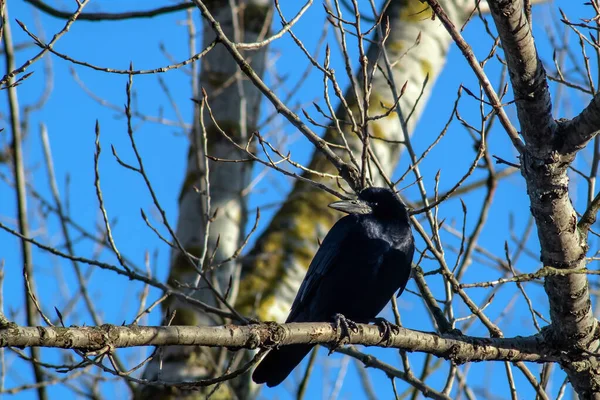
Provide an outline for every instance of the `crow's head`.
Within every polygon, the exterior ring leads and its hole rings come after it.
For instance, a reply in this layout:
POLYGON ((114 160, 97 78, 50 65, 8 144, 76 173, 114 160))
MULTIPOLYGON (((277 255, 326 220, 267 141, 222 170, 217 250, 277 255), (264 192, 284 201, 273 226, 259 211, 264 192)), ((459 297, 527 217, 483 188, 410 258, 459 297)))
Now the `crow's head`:
POLYGON ((339 201, 329 204, 330 207, 349 214, 370 214, 378 218, 394 220, 401 220, 408 221, 409 216, 406 207, 390 189, 378 187, 370 187, 361 191, 357 199, 339 201))

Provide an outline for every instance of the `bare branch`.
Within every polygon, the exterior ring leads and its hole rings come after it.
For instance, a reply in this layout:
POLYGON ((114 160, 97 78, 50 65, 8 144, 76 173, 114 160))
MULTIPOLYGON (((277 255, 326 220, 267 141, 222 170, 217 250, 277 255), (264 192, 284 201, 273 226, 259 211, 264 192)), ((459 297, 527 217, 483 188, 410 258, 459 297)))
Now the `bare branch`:
MULTIPOLYGON (((0 331, 0 346, 5 347, 32 347, 36 346, 78 349, 84 351, 98 351, 107 347, 118 348, 141 346, 196 345, 213 347, 248 348, 269 348, 275 346, 309 343, 314 344, 332 344, 339 343, 341 333, 336 330, 336 325, 331 323, 291 323, 285 324, 267 323, 242 326, 235 325, 215 326, 140 326, 136 325, 124 326, 105 325, 98 327, 80 327, 74 328, 52 327, 21 327, 12 325, 0 331)), ((441 336, 436 334, 400 328, 398 332, 391 334, 386 346, 411 351, 426 352, 459 364, 474 361, 492 360, 497 361, 512 361, 547 362, 560 360, 560 355, 552 349, 545 347, 542 336, 503 338, 481 338, 456 335, 441 336)), ((376 325, 358 324, 359 331, 350 335, 349 344, 372 346, 380 346, 382 339, 381 329, 376 325)))

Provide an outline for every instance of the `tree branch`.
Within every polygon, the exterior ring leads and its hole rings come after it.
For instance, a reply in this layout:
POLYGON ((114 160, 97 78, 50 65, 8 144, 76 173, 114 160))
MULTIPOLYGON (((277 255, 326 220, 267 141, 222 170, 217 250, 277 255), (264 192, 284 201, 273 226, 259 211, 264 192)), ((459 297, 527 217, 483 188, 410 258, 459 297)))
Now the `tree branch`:
POLYGON ((562 138, 564 138, 563 152, 568 153, 577 151, 585 147, 589 141, 593 139, 597 135, 600 130, 600 94, 596 94, 586 108, 577 116, 571 120, 562 124, 560 132, 562 138))
MULTIPOLYGON (((107 324, 97 327, 25 327, 9 324, 0 330, 0 347, 47 347, 96 351, 108 348, 120 348, 142 346, 196 345, 212 347, 247 348, 269 348, 283 345, 300 344, 335 344, 341 339, 339 334, 332 323, 297 323, 277 324, 272 322, 263 324, 212 326, 116 326, 107 324)), ((460 364, 468 362, 489 360, 504 361, 552 362, 560 359, 558 352, 547 346, 542 335, 510 338, 486 338, 452 335, 441 336, 436 334, 399 328, 399 332, 391 334, 386 346, 411 351, 425 352, 460 364)), ((349 344, 372 346, 383 346, 380 328, 374 325, 358 324, 360 332, 351 334, 349 344)))
MULTIPOLYGON (((140 18, 151 18, 165 14, 185 10, 194 7, 194 4, 186 2, 169 6, 161 7, 149 10, 139 11, 131 11, 119 13, 106 13, 98 12, 82 13, 77 19, 94 22, 111 20, 113 21, 126 20, 140 18)), ((44 2, 39 0, 24 0, 28 3, 51 16, 63 19, 71 18, 72 12, 62 11, 52 7, 44 2)))
POLYGON ((494 109, 498 114, 499 120, 509 136, 515 148, 520 153, 523 151, 524 147, 517 131, 510 121, 503 108, 500 99, 492 86, 483 69, 473 52, 472 48, 466 42, 447 14, 437 0, 426 0, 428 5, 432 8, 435 14, 440 20, 461 51, 477 77, 490 102, 494 109))
POLYGON ((526 16, 522 0, 504 1, 495 0, 489 2, 489 7, 501 40, 504 53, 509 70, 522 134, 526 141, 531 141, 535 146, 536 154, 545 154, 550 151, 552 144, 550 139, 557 129, 557 125, 552 116, 552 103, 545 72, 542 62, 538 57, 529 22, 526 16))
POLYGON ((355 167, 347 163, 331 149, 329 145, 307 126, 300 118, 300 117, 287 107, 253 70, 244 57, 238 50, 235 44, 226 36, 221 27, 205 5, 200 0, 193 0, 205 19, 210 23, 219 41, 223 44, 244 73, 265 96, 282 115, 291 123, 318 149, 325 154, 328 159, 337 169, 339 173, 350 186, 357 191, 361 188, 360 181, 360 175, 355 167))

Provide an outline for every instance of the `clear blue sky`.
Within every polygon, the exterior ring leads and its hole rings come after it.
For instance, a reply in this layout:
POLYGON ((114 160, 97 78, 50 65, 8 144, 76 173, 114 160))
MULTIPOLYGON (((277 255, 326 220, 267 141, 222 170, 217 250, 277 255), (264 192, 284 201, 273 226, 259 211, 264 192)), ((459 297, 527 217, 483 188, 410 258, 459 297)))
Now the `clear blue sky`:
MULTIPOLYGON (((103 150, 100 162, 101 184, 109 217, 117 221, 113 226, 114 238, 121 252, 143 268, 145 252, 151 252, 151 267, 163 281, 168 273, 168 249, 145 225, 138 213, 141 207, 158 227, 159 216, 140 177, 118 166, 109 150, 113 144, 123 160, 133 160, 122 113, 100 104, 84 91, 71 72, 74 65, 53 56, 50 65, 41 60, 27 70, 36 72, 17 89, 22 108, 38 101, 50 72, 53 89, 46 105, 31 115, 25 148, 28 179, 45 199, 51 200, 40 140, 39 123, 46 123, 50 137, 56 174, 63 201, 68 197, 70 217, 93 233, 101 221, 94 187, 94 123, 99 120, 103 150)), ((149 69, 173 63, 160 49, 161 43, 172 58, 179 61, 188 58, 186 27, 180 23, 185 17, 184 11, 154 19, 95 23, 78 21, 58 43, 55 49, 76 59, 106 67, 126 69, 131 61, 136 69, 149 69)), ((183 128, 136 120, 136 140, 143 155, 148 174, 173 226, 176 222, 178 198, 187 156, 187 139, 183 128)), ((438 134, 448 118, 460 82, 476 93, 478 87, 460 53, 454 47, 413 138, 418 153, 424 150, 438 134)), ((161 88, 157 75, 134 76, 135 104, 140 112, 174 121, 191 122, 191 78, 187 72, 175 70, 161 75, 179 109, 174 109, 161 88)), ((506 239, 512 247, 509 213, 513 216, 515 234, 522 235, 529 215, 524 183, 518 174, 501 182, 480 244, 501 257, 506 239)), ((90 292, 105 323, 130 322, 136 313, 141 286, 107 272, 94 270, 90 280, 90 292)), ((449 188, 464 172, 473 158, 472 142, 464 128, 455 123, 446 137, 421 166, 426 185, 431 193, 436 172, 442 170, 440 188, 449 188)), ((63 310, 77 287, 70 263, 34 250, 34 260, 37 286, 44 310, 54 317, 53 306, 63 310)), ((21 266, 18 241, 1 231, 0 258, 5 264, 4 310, 8 317, 24 323, 21 266)), ((32 42, 13 20, 20 19, 32 32, 50 38, 65 22, 37 12, 22 2, 11 2, 8 9, 15 45, 32 42)), ((91 93, 118 107, 124 105, 126 77, 75 66, 76 75, 91 93)), ((288 79, 284 87, 291 89, 308 64, 287 37, 271 46, 269 82, 273 82, 274 71, 288 79)), ((545 28, 553 26, 550 17, 559 5, 573 19, 591 15, 580 3, 565 0, 534 7, 534 29, 540 54, 545 62, 553 61, 545 28)), ((471 365, 468 378, 477 388, 486 387, 501 399, 509 396, 502 364, 471 365)), ((249 203, 253 207, 272 204, 284 198, 292 182, 270 171, 259 183, 249 203)), ((45 243, 59 246, 63 241, 56 216, 44 221, 39 201, 28 199, 33 236, 45 243)), ((319 368, 310 383, 307 399, 330 397, 342 358, 319 356, 334 368, 319 368)), ((323 19, 322 5, 317 1, 295 29, 309 50, 315 49, 323 19)), ((410 328, 428 330, 432 328, 417 297, 408 293, 399 300, 404 324, 410 328)), ((535 332, 524 301, 519 299, 502 326, 507 336, 535 332)), ((85 11, 116 12, 172 4, 165 1, 103 1, 94 1, 85 11)), ((281 130, 293 143, 296 160, 307 161, 313 149, 288 123, 279 119, 269 128, 281 130)), ((30 368, 6 352, 7 371, 5 388, 31 382, 30 368)), ((293 97, 291 104, 308 105, 322 94, 322 78, 314 72, 293 97)), ((16 227, 15 195, 12 189, 0 180, 0 217, 3 223, 16 227)), ((482 24, 475 19, 464 32, 480 59, 488 53, 491 39, 482 34, 482 24)), ((489 141, 493 154, 514 161, 515 153, 501 128, 493 130, 489 141)), ((338 399, 363 399, 354 364, 350 363, 347 377, 339 392, 338 399)), ((461 230, 462 216, 460 202, 456 198, 440 206, 440 218, 461 230)), ((497 317, 510 302, 516 288, 509 286, 500 290, 487 312, 497 317)), ((556 117, 570 117, 590 100, 571 94, 558 110, 556 117)), ((470 282, 493 279, 493 270, 475 262, 464 280, 470 282)), ((76 252, 82 256, 113 260, 88 241, 77 240, 76 252)), ((370 373, 377 391, 386 399, 392 396, 390 383, 382 372, 370 373)), ((465 97, 459 110, 464 118, 477 122, 478 103, 465 97)), ((280 388, 262 391, 263 398, 287 399, 295 386, 288 382, 280 388)), ((539 286, 528 285, 526 289, 539 310, 545 313, 547 301, 539 286)), ((80 307, 65 320, 66 325, 93 324, 87 314, 80 307)), ((389 363, 401 365, 394 350, 368 350, 389 363)), ((518 390, 528 399, 533 392, 518 371, 513 368, 518 390)), ((104 384, 105 398, 123 398, 123 386, 104 384)), ((525 272, 534 271, 540 262, 526 255, 516 267, 525 272)), ((483 191, 462 197, 469 207, 476 211, 482 202, 483 191)), ((38 50, 31 46, 17 52, 17 67, 38 50)), ((262 208, 261 230, 265 228, 276 207, 262 208)), ((139 359, 148 349, 123 351, 123 358, 139 359)), ((582 211, 585 190, 572 187, 577 204, 582 211)), ((0 148, 11 142, 7 125, 0 135, 0 148)), ((0 113, 7 115, 6 91, 0 94, 0 113)), ((486 70, 496 83, 499 67, 497 62, 486 70)), ((341 82, 345 83, 339 58, 332 58, 341 82)), ((419 372, 423 357, 412 355, 413 370, 419 372)), ((467 232, 476 224, 476 214, 467 215, 467 232)), ((441 287, 434 277, 431 283, 439 298, 444 296, 441 287)), ((62 388, 49 388, 52 399, 65 394, 62 388)), ((446 370, 442 367, 436 388, 442 388, 446 370)), ((59 362, 55 352, 43 352, 50 361, 59 362)), ((487 292, 468 292, 480 302, 487 292)), ((18 398, 35 398, 35 391, 25 391, 18 398)), ((562 382, 562 377, 550 387, 554 396, 562 382)), ((409 199, 419 198, 413 187, 406 192, 409 199)), ((158 324, 158 312, 144 323, 158 324)), ((10 175, 10 167, 0 164, 0 172, 10 175)), ((468 332, 475 335, 487 335, 481 328, 468 332)), ((463 306, 456 306, 457 314, 468 315, 463 306)), ((509 108, 509 115, 516 124, 515 108, 509 108)), ((534 251, 537 246, 534 233, 529 244, 534 251)), ((434 263, 423 262, 424 269, 435 268, 434 263)), ((401 172, 408 166, 405 158, 400 165, 401 172)), ((150 302, 160 294, 152 289, 150 302)), ((296 9, 286 5, 288 17, 296 9)), ((263 115, 273 110, 265 105, 263 115)), ((449 261, 456 257, 447 250, 449 261)), ((331 48, 337 48, 330 35, 331 48)), ((406 387, 398 381, 400 392, 406 387)), ((531 368, 538 375, 538 366, 531 368)), ((457 246, 457 240, 447 242, 457 246)))

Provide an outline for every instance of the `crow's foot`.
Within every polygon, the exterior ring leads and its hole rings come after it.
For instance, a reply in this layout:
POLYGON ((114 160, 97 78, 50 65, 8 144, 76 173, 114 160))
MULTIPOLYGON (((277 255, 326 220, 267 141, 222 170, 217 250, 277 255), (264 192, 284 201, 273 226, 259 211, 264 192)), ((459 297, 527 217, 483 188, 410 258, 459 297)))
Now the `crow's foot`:
POLYGON ((329 354, 330 354, 344 343, 345 339, 350 340, 350 332, 358 333, 359 331, 358 325, 353 321, 347 319, 343 314, 336 313, 333 318, 336 325, 336 332, 340 333, 340 338, 330 349, 329 354))
POLYGON ((400 327, 397 325, 392 323, 381 317, 377 317, 369 321, 375 323, 379 327, 381 331, 381 335, 382 339, 378 344, 385 342, 389 346, 391 338, 391 333, 398 334, 400 331, 400 327))

